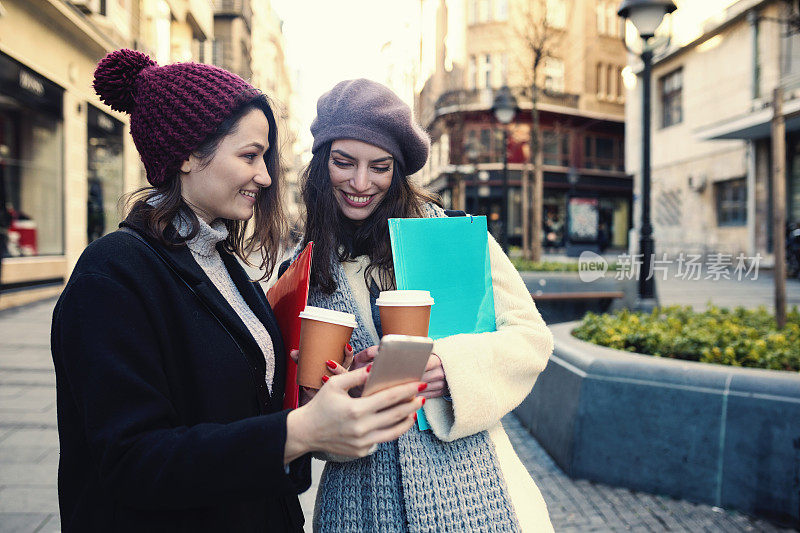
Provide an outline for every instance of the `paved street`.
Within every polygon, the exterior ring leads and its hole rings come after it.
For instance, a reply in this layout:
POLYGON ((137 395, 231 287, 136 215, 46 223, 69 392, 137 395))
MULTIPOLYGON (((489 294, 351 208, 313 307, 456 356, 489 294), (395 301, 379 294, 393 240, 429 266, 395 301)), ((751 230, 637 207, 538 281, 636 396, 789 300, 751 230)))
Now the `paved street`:
MULTIPOLYGON (((0 418, 0 532, 38 532, 59 531, 56 483, 58 448, 56 424, 54 378, 49 351, 49 326, 54 300, 0 312, 0 418)), ((708 506, 570 479, 562 472, 512 415, 505 419, 504 423, 516 450, 540 488, 548 504, 554 526, 558 532, 611 531, 706 531, 721 532, 756 531, 773 532, 784 531, 766 522, 708 506)), ((310 519, 314 496, 313 490, 303 495, 302 501, 310 519)), ((317 476, 320 470, 318 461, 314 466, 317 476)))

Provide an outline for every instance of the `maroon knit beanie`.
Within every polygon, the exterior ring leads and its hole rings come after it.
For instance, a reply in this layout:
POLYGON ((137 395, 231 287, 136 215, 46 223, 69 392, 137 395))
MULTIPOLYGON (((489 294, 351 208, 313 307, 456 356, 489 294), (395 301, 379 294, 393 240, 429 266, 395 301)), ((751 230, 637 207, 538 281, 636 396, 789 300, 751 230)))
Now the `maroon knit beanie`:
POLYGON ((95 72, 93 86, 100 99, 113 109, 130 114, 131 134, 146 170, 148 180, 153 186, 161 185, 176 175, 182 163, 239 106, 257 97, 260 92, 238 76, 215 66, 195 63, 179 63, 161 66, 141 52, 128 49, 122 49, 110 53, 99 62, 95 72))

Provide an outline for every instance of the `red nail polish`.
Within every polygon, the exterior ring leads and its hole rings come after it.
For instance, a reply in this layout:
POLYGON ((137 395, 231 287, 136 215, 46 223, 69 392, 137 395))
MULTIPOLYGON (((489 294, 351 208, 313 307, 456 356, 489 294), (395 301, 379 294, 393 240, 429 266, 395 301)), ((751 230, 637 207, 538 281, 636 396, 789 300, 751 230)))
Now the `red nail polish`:
POLYGON ((422 405, 424 406, 426 399, 425 397, 422 397, 422 405))
POLYGON ((418 391, 421 392, 425 390, 428 386, 428 384, 426 383, 421 383, 418 387, 418 391))
POLYGON ((352 352, 353 350, 353 349, 350 343, 347 343, 346 346, 347 350, 352 352))
POLYGON ((416 422, 417 420, 417 414, 415 411, 413 414, 414 421, 416 422))
POLYGON ((321 378, 324 384, 325 383, 329 380, 329 377, 327 376, 322 376, 322 378, 321 378))
POLYGON ((327 362, 326 360, 326 365, 332 370, 336 369, 337 364, 333 361, 332 360, 328 360, 327 362))
POLYGON ((366 372, 368 373, 370 372, 372 367, 372 363, 370 363, 366 368, 366 372))

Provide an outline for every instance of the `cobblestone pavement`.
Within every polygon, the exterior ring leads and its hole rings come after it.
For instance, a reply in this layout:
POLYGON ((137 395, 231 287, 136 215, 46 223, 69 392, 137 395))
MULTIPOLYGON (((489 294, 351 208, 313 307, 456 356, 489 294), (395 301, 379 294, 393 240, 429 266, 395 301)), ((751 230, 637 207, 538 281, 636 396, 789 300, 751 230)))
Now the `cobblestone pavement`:
POLYGON ((722 533, 751 532, 773 533, 795 531, 790 529, 783 529, 763 520, 755 519, 737 512, 656 495, 569 478, 554 462, 546 452, 521 424, 514 414, 510 414, 503 419, 503 424, 518 455, 535 481, 547 503, 552 523, 557 533, 611 532, 628 531, 643 532, 718 532, 722 533))
MULTIPOLYGON (((55 405, 55 381, 49 349, 49 329, 54 299, 19 308, 0 312, 0 455, 0 532, 52 532, 60 530, 56 485, 58 456, 58 444, 55 405)), ((769 532, 788 531, 738 513, 647 494, 568 478, 513 416, 504 418, 505 427, 518 454, 536 481, 548 504, 554 526, 558 532, 621 531, 702 531, 725 532, 750 531, 769 532)), ((309 521, 314 497, 313 489, 301 496, 309 521)), ((314 471, 317 479, 322 465, 316 462, 314 471)))

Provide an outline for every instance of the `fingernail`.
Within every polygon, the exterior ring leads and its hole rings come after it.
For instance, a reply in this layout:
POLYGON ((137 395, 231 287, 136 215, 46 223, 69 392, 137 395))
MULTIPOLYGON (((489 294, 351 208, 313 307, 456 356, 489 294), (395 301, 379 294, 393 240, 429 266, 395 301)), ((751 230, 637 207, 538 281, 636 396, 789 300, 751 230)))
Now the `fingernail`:
POLYGON ((325 383, 329 380, 329 377, 327 376, 322 376, 322 378, 321 378, 324 384, 325 383))
POLYGON ((425 397, 422 397, 422 405, 424 406, 426 399, 425 397))
POLYGON ((331 369, 333 370, 336 369, 337 364, 333 361, 332 360, 328 360, 327 362, 326 360, 326 365, 331 369))
POLYGON ((348 343, 347 342, 346 347, 348 351, 353 351, 353 349, 350 343, 348 343))
POLYGON ((417 414, 415 411, 413 414, 414 421, 416 422, 417 420, 417 414))
POLYGON ((421 392, 425 390, 428 386, 428 384, 426 383, 421 383, 418 387, 418 391, 421 392))
POLYGON ((370 363, 366 368, 366 372, 368 373, 370 372, 372 367, 372 363, 370 363))

